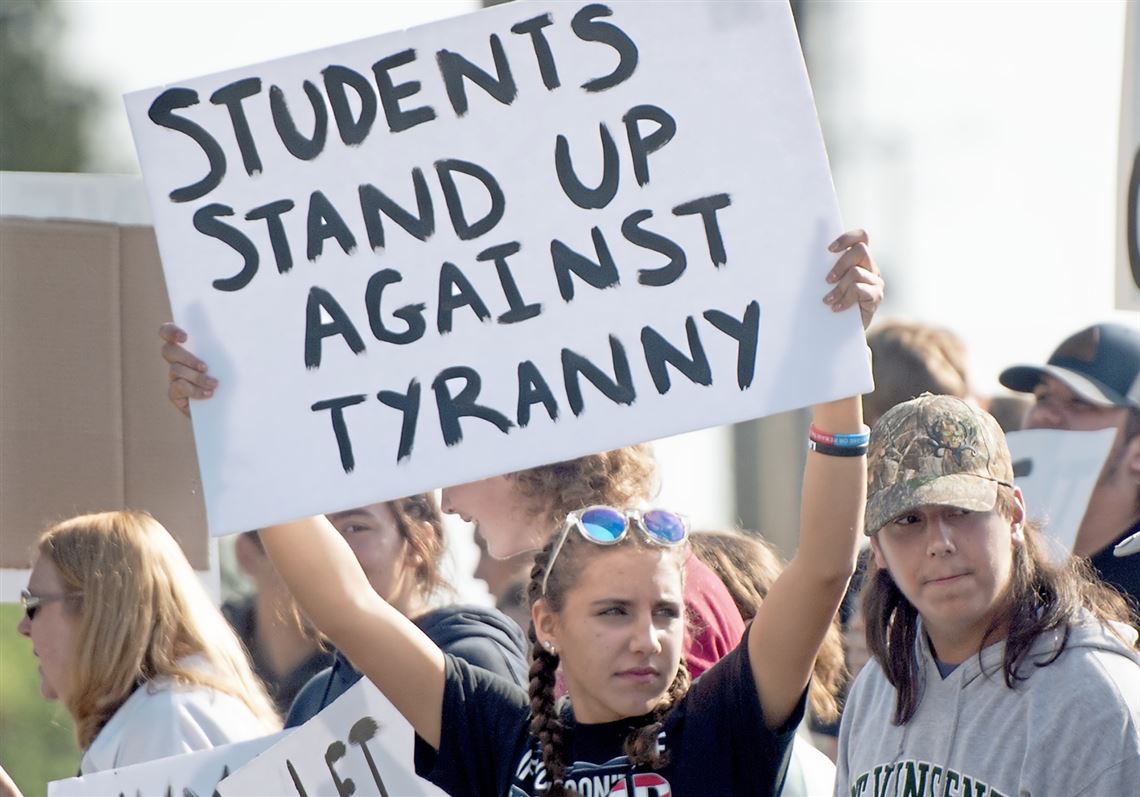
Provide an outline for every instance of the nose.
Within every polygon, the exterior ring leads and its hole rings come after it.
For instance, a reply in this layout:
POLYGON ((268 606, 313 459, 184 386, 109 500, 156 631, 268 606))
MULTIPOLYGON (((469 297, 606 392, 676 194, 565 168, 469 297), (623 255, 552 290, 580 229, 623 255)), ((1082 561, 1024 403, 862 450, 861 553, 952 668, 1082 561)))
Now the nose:
POLYGON ((1024 429, 1059 429, 1064 428, 1064 412, 1053 402, 1038 399, 1030 408, 1025 418, 1024 429))
POLYGON ((30 637, 31 622, 28 618, 26 613, 24 613, 19 622, 17 628, 18 633, 26 637, 30 637))
POLYGON ((444 488, 441 492, 441 496, 440 503, 442 512, 448 514, 454 514, 453 502, 452 500, 450 488, 444 488))
POLYGON ((949 525, 939 516, 932 519, 928 524, 928 555, 934 557, 947 555, 956 551, 949 525))
POLYGON ((646 654, 654 654, 660 652, 662 647, 659 637, 659 630, 654 622, 652 612, 645 612, 634 624, 631 632, 630 649, 633 653, 646 654))

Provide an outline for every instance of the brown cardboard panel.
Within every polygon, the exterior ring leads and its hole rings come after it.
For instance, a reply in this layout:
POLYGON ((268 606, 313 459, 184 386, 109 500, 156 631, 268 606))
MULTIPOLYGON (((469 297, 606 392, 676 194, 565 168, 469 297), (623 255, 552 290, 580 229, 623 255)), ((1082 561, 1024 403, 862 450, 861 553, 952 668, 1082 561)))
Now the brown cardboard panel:
POLYGON ((125 490, 126 505, 150 511, 178 539, 195 569, 208 570, 208 535, 191 422, 172 407, 166 398, 168 385, 167 368, 159 356, 158 326, 171 317, 154 231, 151 227, 120 227, 122 334, 122 360, 125 490))
POLYGON ((207 539, 190 424, 165 402, 165 370, 159 358, 156 328, 170 314, 152 230, 111 225, 2 218, 0 222, 0 568, 26 568, 38 533, 53 522, 78 513, 127 507, 152 511, 179 539, 196 569, 208 569, 207 539))
POLYGON ((0 567, 25 567, 28 550, 41 529, 69 513, 116 507, 123 498, 119 304, 119 236, 114 226, 5 220, 0 221, 0 533, 4 538, 0 567))

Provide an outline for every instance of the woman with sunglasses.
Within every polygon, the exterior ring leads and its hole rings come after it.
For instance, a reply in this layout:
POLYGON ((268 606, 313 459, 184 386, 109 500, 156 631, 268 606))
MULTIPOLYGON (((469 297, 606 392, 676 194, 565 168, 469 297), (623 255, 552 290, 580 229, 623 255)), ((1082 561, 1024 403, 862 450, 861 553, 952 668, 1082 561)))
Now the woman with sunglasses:
POLYGON ((321 516, 263 530, 265 546, 307 614, 394 703, 417 731, 417 771, 452 795, 632 794, 649 785, 678 794, 775 794, 782 779, 791 739, 802 715, 814 659, 840 602, 854 562, 865 491, 864 437, 858 396, 814 408, 813 424, 832 433, 833 443, 817 444, 805 467, 800 551, 768 593, 741 645, 690 686, 689 674, 681 665, 684 625, 682 569, 687 552, 687 523, 674 512, 595 507, 570 514, 560 531, 537 555, 530 579, 532 662, 529 692, 443 653, 407 619, 374 594, 342 537, 321 516), (554 697, 555 670, 561 665, 570 705, 557 707, 554 697), (312 578, 319 572, 338 573, 339 578, 312 578))
MULTIPOLYGON (((590 530, 608 526, 573 516, 537 555, 531 579, 533 661, 529 693, 442 653, 418 629, 372 591, 346 544, 322 516, 263 530, 265 546, 308 615, 395 704, 417 731, 417 770, 453 795, 565 793, 568 784, 572 790, 632 795, 643 786, 672 784, 674 793, 773 794, 782 779, 788 745, 800 718, 813 661, 840 601, 853 564, 865 488, 859 399, 853 398, 815 408, 814 425, 839 435, 810 454, 805 474, 800 552, 770 592, 742 645, 698 681, 692 697, 686 698, 689 675, 679 664, 684 636, 682 566, 689 552, 675 531, 684 524, 670 513, 649 512, 631 517, 637 531, 630 533, 625 510, 599 509, 623 520, 610 545, 598 545, 590 530), (572 708, 557 711, 554 700, 554 672, 561 664, 572 708), (312 578, 314 572, 337 573, 339 578, 312 578)), ((859 304, 866 325, 882 297, 882 282, 867 252, 864 233, 841 236, 830 249, 843 253, 828 278, 835 285, 824 301, 839 311, 859 304)), ((217 384, 181 346, 183 334, 167 327, 164 355, 171 364, 171 400, 184 405, 189 398, 208 398, 217 384)), ((546 538, 540 529, 521 527, 518 537, 546 538)), ((527 516, 523 503, 506 507, 522 521, 527 516)), ((487 535, 492 554, 510 554, 487 535)))
POLYGON ((280 720, 233 631, 210 600, 175 540, 152 516, 135 512, 107 512, 76 517, 53 526, 41 536, 28 587, 21 596, 26 613, 17 630, 31 639, 39 664, 43 697, 64 702, 73 720, 79 747, 84 751, 79 773, 86 774, 261 736, 280 728, 280 720))

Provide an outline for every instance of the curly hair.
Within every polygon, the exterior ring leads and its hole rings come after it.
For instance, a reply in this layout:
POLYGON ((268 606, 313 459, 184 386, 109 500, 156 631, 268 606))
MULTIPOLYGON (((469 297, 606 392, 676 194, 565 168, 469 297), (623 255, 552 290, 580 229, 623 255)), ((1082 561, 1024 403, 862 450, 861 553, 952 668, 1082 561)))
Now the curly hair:
POLYGON ((53 564, 67 593, 74 595, 65 605, 77 622, 74 682, 66 700, 80 748, 85 750, 140 682, 167 677, 182 685, 206 686, 239 698, 264 725, 267 732, 280 728, 280 721, 260 680, 255 676, 239 639, 210 599, 175 540, 157 520, 143 512, 119 511, 77 516, 49 528, 38 541, 39 554, 53 564), (189 666, 184 660, 193 655, 205 660, 206 667, 189 666))
MULTIPOLYGON (((1054 565, 1049 559, 1040 530, 1031 521, 1023 526, 1024 544, 1014 548, 1008 603, 986 630, 981 647, 985 647, 1004 625, 1008 627, 1003 662, 1004 681, 1009 688, 1028 677, 1019 671, 1038 635, 1058 630, 1063 632, 1061 645, 1049 659, 1034 666, 1046 666, 1058 658, 1067 646, 1070 630, 1083 609, 1100 622, 1120 621, 1133 624, 1137 621, 1121 594, 1095 577, 1087 561, 1071 555, 1062 565, 1054 565)), ((918 635, 918 613, 886 570, 879 567, 872 557, 864 584, 862 603, 866 623, 868 647, 897 693, 894 724, 903 725, 913 717, 921 698, 919 663, 914 653, 918 635)), ((1015 502, 1011 488, 1000 486, 995 511, 1007 521, 1013 519, 1015 502)))
POLYGON ((656 489, 656 465, 651 445, 640 444, 615 450, 533 468, 513 474, 519 498, 547 531, 543 538, 559 527, 569 512, 594 504, 607 504, 619 507, 633 505, 652 496, 656 489))
MULTIPOLYGON (((531 645, 531 658, 529 692, 531 717, 529 731, 540 743, 543 763, 550 785, 547 797, 563 797, 574 792, 566 783, 565 739, 567 724, 558 711, 555 699, 556 671, 562 658, 557 652, 542 649, 532 620, 527 632, 531 645)), ((679 573, 683 579, 683 562, 689 552, 687 546, 665 549, 645 543, 638 534, 628 534, 620 543, 602 548, 582 540, 575 534, 569 534, 547 581, 545 597, 542 593, 542 585, 558 535, 554 536, 535 557, 527 590, 530 606, 542 599, 552 612, 560 612, 564 607, 567 593, 574 588, 576 578, 592 556, 620 547, 633 547, 657 553, 668 551, 675 560, 679 573)), ((651 722, 632 730, 624 742, 624 749, 632 764, 659 768, 668 764, 668 753, 659 751, 658 738, 670 711, 687 692, 691 682, 688 670, 679 659, 674 678, 651 712, 651 722)))
MULTIPOLYGON (((700 531, 690 536, 690 544, 695 553, 724 583, 745 622, 753 619, 772 585, 783 571, 785 564, 775 548, 757 533, 740 530, 700 531)), ((839 692, 846 677, 841 631, 837 615, 832 621, 816 659, 808 692, 809 703, 814 716, 826 722, 834 722, 839 716, 839 692)))

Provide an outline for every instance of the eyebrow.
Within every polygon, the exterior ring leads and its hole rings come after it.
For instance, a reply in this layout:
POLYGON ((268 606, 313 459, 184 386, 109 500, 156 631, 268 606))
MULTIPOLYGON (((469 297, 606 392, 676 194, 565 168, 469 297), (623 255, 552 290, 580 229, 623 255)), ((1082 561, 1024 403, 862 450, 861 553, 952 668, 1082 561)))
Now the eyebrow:
POLYGON ((367 521, 371 520, 371 516, 366 512, 354 509, 339 512, 327 513, 326 517, 330 522, 356 519, 367 521))

